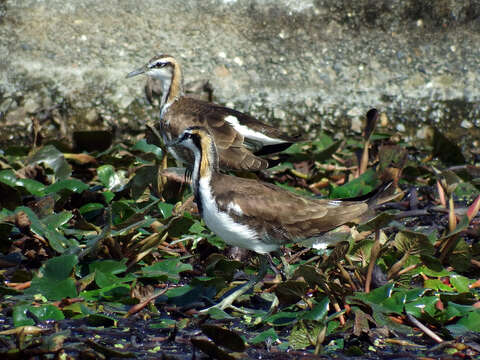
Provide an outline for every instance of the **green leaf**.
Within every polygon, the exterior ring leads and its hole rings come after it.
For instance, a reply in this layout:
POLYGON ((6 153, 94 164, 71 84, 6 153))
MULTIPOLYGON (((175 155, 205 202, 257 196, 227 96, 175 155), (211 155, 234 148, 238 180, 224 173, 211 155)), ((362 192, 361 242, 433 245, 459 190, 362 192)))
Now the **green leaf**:
POLYGON ((437 290, 449 292, 453 292, 454 290, 453 288, 443 283, 441 280, 437 279, 429 279, 424 281, 424 287, 435 290, 437 290))
POLYGON ((312 308, 312 310, 303 313, 302 318, 306 320, 320 321, 325 319, 328 313, 329 307, 329 301, 328 297, 324 297, 321 301, 312 308))
POLYGON ((231 320, 236 319, 230 315, 226 312, 225 311, 215 307, 210 307, 207 312, 211 319, 216 320, 231 320))
POLYGON ((403 312, 404 305, 407 297, 404 291, 399 291, 397 292, 396 292, 390 297, 384 300, 381 304, 384 308, 393 313, 400 314, 404 313, 403 312))
POLYGON ((52 224, 39 219, 35 213, 29 208, 24 206, 16 208, 16 212, 23 211, 26 213, 31 223, 30 227, 33 232, 47 239, 50 245, 53 249, 59 253, 63 253, 67 249, 73 247, 78 246, 78 242, 72 238, 67 238, 60 233, 57 229, 55 225, 57 225, 59 220, 63 221, 69 216, 67 211, 58 218, 54 217, 52 223, 52 224))
POLYGON ((54 213, 47 216, 41 220, 51 228, 55 229, 60 227, 61 226, 66 224, 73 216, 72 212, 68 211, 63 211, 59 213, 54 213))
POLYGON ((148 142, 144 139, 143 139, 139 141, 132 147, 132 150, 142 151, 142 152, 155 154, 156 159, 161 160, 163 156, 163 153, 161 148, 155 145, 147 143, 148 142))
POLYGON ((413 301, 412 301, 405 304, 405 311, 410 314, 416 317, 421 317, 423 312, 426 312, 430 314, 434 314, 436 310, 435 306, 439 299, 438 297, 434 296, 424 296, 413 301))
POLYGON ((168 281, 178 282, 180 278, 179 273, 185 271, 189 271, 194 270, 190 264, 185 264, 181 263, 179 259, 169 259, 161 261, 149 266, 143 267, 141 272, 141 276, 151 278, 155 278, 159 279, 163 281, 170 280, 168 281))
POLYGON ((73 192, 80 193, 88 189, 89 187, 88 185, 79 180, 75 179, 64 179, 46 187, 45 190, 45 194, 57 193, 63 190, 68 190, 73 192))
POLYGON ((114 225, 118 225, 125 221, 130 217, 136 213, 136 210, 130 205, 134 203, 127 200, 118 200, 120 201, 116 201, 112 202, 112 207, 111 205, 113 222, 114 225))
POLYGON ((394 289, 394 285, 393 283, 389 283, 387 284, 375 289, 369 293, 360 293, 362 292, 355 293, 354 298, 359 299, 363 301, 370 302, 376 304, 380 304, 383 302, 392 295, 393 287, 394 289))
POLYGON ((95 211, 102 210, 104 209, 104 205, 100 203, 89 203, 80 207, 79 210, 80 214, 84 215, 84 214, 95 211))
POLYGON ((325 329, 325 324, 316 322, 308 321, 300 322, 294 325, 290 333, 288 340, 289 344, 292 349, 304 349, 311 345, 310 339, 317 341, 318 336, 321 331, 325 329))
POLYGON ((119 300, 125 301, 126 298, 129 298, 131 289, 131 285, 122 283, 114 283, 99 289, 87 291, 82 291, 79 296, 88 301, 89 300, 93 301, 104 300, 110 301, 119 300))
POLYGON ((467 278, 467 277, 456 274, 454 274, 450 276, 450 282, 457 291, 461 293, 464 292, 469 292, 470 290, 469 285, 471 285, 474 281, 467 278))
POLYGON ((124 172, 120 171, 115 172, 115 171, 112 165, 103 165, 97 168, 97 174, 100 181, 108 190, 115 192, 121 191, 127 183, 129 181, 125 177, 124 172))
POLYGON ((24 292, 28 294, 32 295, 37 294, 41 294, 49 300, 61 300, 68 297, 77 297, 77 289, 74 281, 70 276, 73 270, 74 266, 78 263, 78 259, 76 255, 63 255, 49 259, 41 268, 38 275, 34 276, 31 283, 31 287, 24 292))
POLYGON ((14 326, 16 327, 28 325, 35 325, 35 320, 28 314, 31 313, 35 317, 41 322, 49 320, 63 320, 64 316, 61 310, 56 307, 52 305, 33 306, 29 305, 19 305, 14 307, 13 312, 13 318, 14 326))
POLYGON ((450 264, 454 267, 457 272, 464 272, 468 271, 471 267, 472 252, 471 251, 470 246, 466 243, 464 239, 461 239, 457 244, 454 250, 448 259, 450 264))
POLYGON ((334 189, 333 190, 328 198, 348 198, 355 197, 367 194, 373 190, 378 186, 379 182, 377 175, 374 169, 368 169, 366 172, 357 178, 345 184, 334 189))
POLYGON ((289 312, 283 311, 278 313, 277 313, 266 318, 264 321, 273 325, 274 326, 284 326, 292 324, 297 322, 298 320, 298 313, 294 312, 289 312))
POLYGON ((278 340, 278 336, 273 328, 269 328, 268 330, 262 332, 253 338, 248 341, 249 343, 253 345, 261 343, 265 343, 268 341, 269 343, 273 343, 278 340))
POLYGON ((173 329, 177 323, 178 322, 172 319, 161 319, 159 322, 151 323, 148 326, 149 328, 154 329, 173 329))
POLYGON ((480 310, 477 309, 476 311, 468 313, 468 314, 459 320, 457 324, 465 327, 471 331, 476 332, 480 332, 480 310))
POLYGON ((97 271, 101 271, 105 273, 112 274, 118 274, 123 272, 127 270, 127 266, 125 265, 126 261, 125 259, 120 261, 112 260, 103 260, 95 261, 90 264, 89 265, 89 270, 91 273, 97 271))
POLYGON ((28 192, 33 195, 38 196, 45 196, 45 186, 41 183, 35 180, 31 179, 21 179, 17 177, 13 170, 8 169, 6 170, 0 170, 0 182, 15 188, 15 187, 19 187, 23 188, 28 192))
POLYGON ((157 206, 161 213, 164 219, 169 217, 172 216, 172 211, 174 207, 174 205, 169 203, 159 202, 157 206))
POLYGON ((104 190, 103 195, 107 204, 111 202, 115 196, 115 194, 113 192, 109 191, 105 191, 104 190))

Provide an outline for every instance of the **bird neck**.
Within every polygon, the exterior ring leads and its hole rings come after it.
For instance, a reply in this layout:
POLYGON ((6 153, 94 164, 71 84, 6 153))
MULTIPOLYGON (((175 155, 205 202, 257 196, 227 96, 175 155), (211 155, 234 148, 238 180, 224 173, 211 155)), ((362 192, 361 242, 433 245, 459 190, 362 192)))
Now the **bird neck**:
POLYGON ((202 190, 206 190, 210 191, 211 187, 212 176, 218 173, 218 155, 212 139, 205 140, 202 140, 201 146, 194 149, 194 161, 192 173, 191 185, 195 200, 201 215, 202 213, 202 190))
POLYGON ((167 78, 162 79, 163 83, 162 96, 161 103, 162 113, 180 97, 183 96, 183 80, 180 65, 177 63, 172 65, 172 69, 171 76, 167 78))

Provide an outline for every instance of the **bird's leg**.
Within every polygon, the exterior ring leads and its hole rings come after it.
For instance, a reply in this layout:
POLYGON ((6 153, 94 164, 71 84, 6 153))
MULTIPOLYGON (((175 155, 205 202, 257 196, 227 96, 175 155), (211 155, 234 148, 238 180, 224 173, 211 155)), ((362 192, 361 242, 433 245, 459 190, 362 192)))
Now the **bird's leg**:
MULTIPOLYGON (((284 281, 286 278, 284 270, 279 270, 273 260, 272 254, 268 253, 265 255, 268 261, 270 267, 275 274, 276 281, 284 281)), ((275 254, 282 258, 282 264, 283 262, 283 257, 279 254, 275 254)))
POLYGON ((273 261, 272 255, 270 253, 266 255, 269 262, 270 266, 275 273, 277 278, 281 277, 282 282, 290 278, 292 274, 291 273, 291 269, 290 264, 286 261, 285 256, 280 252, 282 251, 278 251, 274 253, 276 254, 274 255, 278 257, 282 263, 282 268, 280 271, 277 267, 273 261))
POLYGON ((205 309, 200 312, 205 314, 209 309, 213 308, 217 308, 223 310, 227 308, 232 307, 233 302, 239 297, 248 291, 255 286, 258 282, 262 281, 266 274, 268 270, 269 264, 267 257, 263 255, 259 255, 260 263, 260 269, 257 275, 232 293, 225 297, 222 301, 215 305, 205 309))

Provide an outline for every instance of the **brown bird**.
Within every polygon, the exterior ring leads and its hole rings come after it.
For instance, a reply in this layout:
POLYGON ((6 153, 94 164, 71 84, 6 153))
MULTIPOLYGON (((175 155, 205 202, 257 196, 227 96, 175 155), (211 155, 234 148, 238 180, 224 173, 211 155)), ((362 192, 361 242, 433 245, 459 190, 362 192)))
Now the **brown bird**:
MULTIPOLYGON (((154 57, 142 67, 129 73, 127 79, 142 73, 153 79, 162 81, 163 91, 160 107, 160 132, 164 142, 168 143, 175 139, 187 128, 193 126, 202 126, 208 129, 216 144, 219 157, 219 165, 221 169, 255 171, 265 169, 276 164, 259 156, 282 151, 294 143, 302 140, 300 136, 289 136, 275 128, 265 124, 248 115, 229 108, 190 97, 184 96, 182 72, 180 65, 175 58, 169 55, 160 55, 154 57)), ((189 151, 172 145, 169 150, 178 162, 192 164, 193 159, 189 151)))
MULTIPOLYGON (((382 187, 359 200, 330 200, 309 198, 295 194, 277 186, 255 180, 236 177, 220 173, 217 149, 213 138, 204 127, 189 127, 169 146, 181 146, 192 152, 194 158, 191 185, 197 207, 207 226, 228 244, 252 250, 261 255, 265 255, 277 250, 283 245, 291 243, 316 240, 321 241, 323 234, 343 224, 359 222, 372 213, 378 196, 386 191, 386 186, 382 187)), ((239 290, 240 295, 265 276, 269 258, 262 256, 264 259, 258 277, 239 290)), ((231 305, 238 294, 233 297, 229 296, 216 306, 222 309, 231 305)))

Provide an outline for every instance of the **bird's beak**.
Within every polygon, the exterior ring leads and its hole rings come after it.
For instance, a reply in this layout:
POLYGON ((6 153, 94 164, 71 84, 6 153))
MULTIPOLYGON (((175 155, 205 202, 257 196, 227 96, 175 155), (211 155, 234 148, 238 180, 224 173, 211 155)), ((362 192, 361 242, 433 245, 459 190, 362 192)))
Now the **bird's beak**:
POLYGON ((145 68, 143 67, 138 69, 137 69, 127 74, 126 78, 131 78, 131 77, 139 75, 145 73, 145 68))

